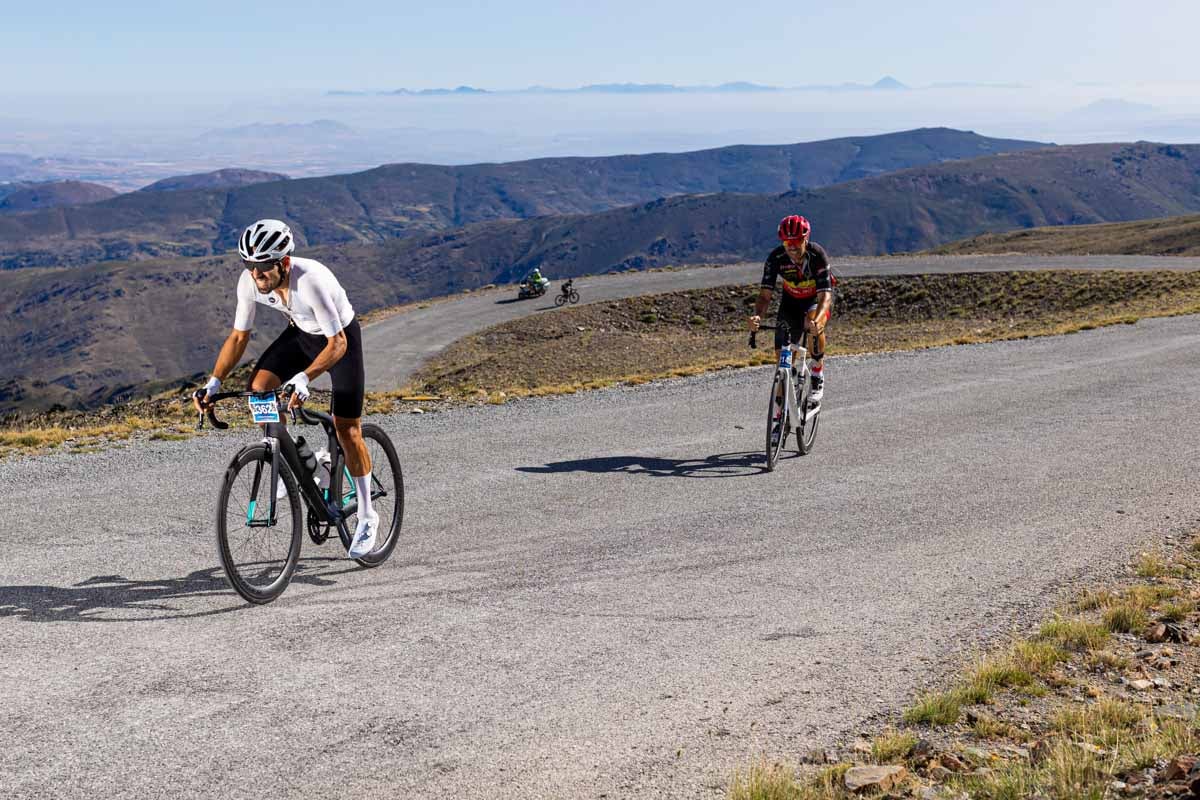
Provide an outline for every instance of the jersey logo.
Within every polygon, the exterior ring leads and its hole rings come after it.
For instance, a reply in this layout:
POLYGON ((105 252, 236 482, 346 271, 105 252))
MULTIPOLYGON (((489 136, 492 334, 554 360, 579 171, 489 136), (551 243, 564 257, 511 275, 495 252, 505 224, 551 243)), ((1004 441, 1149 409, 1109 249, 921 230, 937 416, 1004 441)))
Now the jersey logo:
POLYGON ((268 302, 271 304, 276 304, 277 300, 275 296, 273 295, 272 295, 268 297, 268 302))

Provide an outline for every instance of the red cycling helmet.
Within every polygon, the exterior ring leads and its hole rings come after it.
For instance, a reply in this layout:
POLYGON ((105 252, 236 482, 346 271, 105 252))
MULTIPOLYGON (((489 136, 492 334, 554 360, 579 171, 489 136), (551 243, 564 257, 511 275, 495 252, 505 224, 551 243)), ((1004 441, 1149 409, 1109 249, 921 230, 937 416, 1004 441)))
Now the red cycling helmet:
POLYGON ((778 236, 781 241, 807 239, 811 232, 811 225, 805 217, 798 215, 793 215, 785 217, 780 223, 778 230, 778 236))

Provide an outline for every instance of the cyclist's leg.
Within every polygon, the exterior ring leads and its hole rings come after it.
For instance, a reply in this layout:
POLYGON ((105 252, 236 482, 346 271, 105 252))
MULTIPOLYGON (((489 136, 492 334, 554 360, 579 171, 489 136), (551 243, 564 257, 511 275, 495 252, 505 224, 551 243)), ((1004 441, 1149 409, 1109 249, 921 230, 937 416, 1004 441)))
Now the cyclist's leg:
MULTIPOLYGON (((812 382, 814 391, 813 398, 814 402, 818 402, 823 394, 824 384, 823 359, 826 351, 827 337, 825 328, 819 336, 813 337, 810 349, 812 382)), ((814 300, 813 305, 806 311, 805 316, 806 325, 815 321, 818 309, 818 302, 814 300)), ((825 313, 823 322, 828 323, 831 313, 831 309, 825 313)))
POLYGON ((347 351, 329 371, 333 387, 331 410, 339 443, 344 453, 347 469, 354 484, 358 498, 360 523, 373 515, 370 496, 371 464, 370 456, 363 438, 361 420, 365 390, 365 378, 361 340, 361 330, 358 321, 354 320, 344 330, 347 340, 347 351))
POLYGON ((298 340, 298 329, 290 324, 262 354, 256 363, 248 384, 251 391, 262 392, 274 390, 279 387, 285 378, 294 375, 308 366, 311 362, 298 340))
MULTIPOLYGON (((777 365, 783 347, 797 341, 803 329, 805 305, 799 305, 791 298, 785 295, 781 300, 779 308, 776 315, 777 325, 775 332, 775 357, 777 365), (788 326, 788 331, 780 330, 783 325, 788 326)), ((776 399, 781 405, 783 400, 781 393, 776 399)))

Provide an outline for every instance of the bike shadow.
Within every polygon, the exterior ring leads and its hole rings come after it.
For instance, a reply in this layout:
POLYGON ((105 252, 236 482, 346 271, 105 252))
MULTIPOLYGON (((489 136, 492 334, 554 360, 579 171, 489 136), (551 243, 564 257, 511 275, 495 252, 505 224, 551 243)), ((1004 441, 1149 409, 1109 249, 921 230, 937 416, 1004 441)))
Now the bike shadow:
MULTIPOLYGON (((211 616, 240 610, 250 607, 226 584, 221 567, 213 567, 176 578, 138 581, 118 575, 94 576, 72 586, 28 585, 0 586, 0 619, 12 617, 26 622, 145 622, 211 616), (228 599, 231 604, 216 608, 195 609, 198 600, 208 600, 214 598, 228 599)), ((340 557, 301 558, 291 582, 316 586, 335 586, 337 576, 360 569, 340 557)))
MULTIPOLYGON (((554 462, 538 467, 516 467, 517 471, 539 474, 565 473, 574 472, 613 473, 620 472, 657 477, 692 478, 725 478, 748 477, 766 472, 766 458, 762 451, 717 454, 697 459, 676 459, 647 456, 612 456, 554 462)), ((799 453, 791 452, 781 457, 787 458, 799 457, 799 453)))

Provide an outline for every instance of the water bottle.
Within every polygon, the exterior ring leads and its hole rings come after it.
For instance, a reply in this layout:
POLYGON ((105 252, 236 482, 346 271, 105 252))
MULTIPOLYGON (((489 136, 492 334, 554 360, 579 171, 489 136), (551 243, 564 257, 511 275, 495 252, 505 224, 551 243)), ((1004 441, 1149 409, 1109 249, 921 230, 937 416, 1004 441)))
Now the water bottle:
POLYGON ((327 490, 330 484, 331 453, 323 447, 314 453, 317 464, 314 479, 319 489, 323 491, 327 490))
POLYGON ((317 459, 313 452, 303 437, 296 438, 295 443, 301 464, 307 475, 313 475, 317 466, 317 459))

